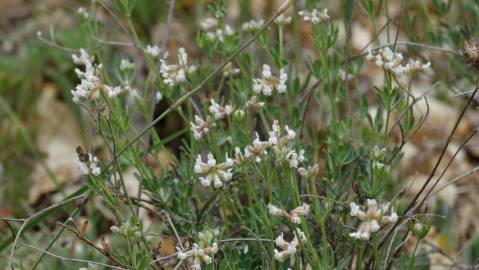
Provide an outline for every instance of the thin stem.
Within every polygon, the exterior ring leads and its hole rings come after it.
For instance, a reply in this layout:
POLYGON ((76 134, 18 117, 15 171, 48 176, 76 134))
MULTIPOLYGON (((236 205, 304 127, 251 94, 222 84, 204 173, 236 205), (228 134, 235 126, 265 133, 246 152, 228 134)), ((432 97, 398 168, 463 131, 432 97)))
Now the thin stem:
POLYGON ((13 265, 13 259, 16 247, 17 247, 18 241, 21 235, 25 229, 28 224, 34 219, 48 212, 78 199, 87 197, 84 195, 80 195, 78 196, 72 197, 51 205, 51 206, 45 208, 35 213, 27 218, 25 218, 23 223, 19 229, 14 239, 8 261, 7 269, 14 270, 13 265))
POLYGON ((69 258, 58 255, 50 252, 46 250, 43 250, 33 246, 27 244, 21 243, 21 245, 25 246, 40 252, 46 255, 47 255, 63 260, 67 261, 84 263, 88 264, 92 264, 100 266, 107 267, 112 269, 127 270, 127 268, 124 268, 106 264, 98 262, 86 260, 79 259, 73 258, 69 258))

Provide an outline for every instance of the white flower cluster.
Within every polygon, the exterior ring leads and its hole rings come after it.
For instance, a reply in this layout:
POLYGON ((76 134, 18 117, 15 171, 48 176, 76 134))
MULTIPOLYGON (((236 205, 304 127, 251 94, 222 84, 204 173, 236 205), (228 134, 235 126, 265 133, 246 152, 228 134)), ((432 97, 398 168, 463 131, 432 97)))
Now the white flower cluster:
POLYGON ((358 228, 357 232, 350 233, 350 237, 358 239, 367 240, 370 238, 371 233, 377 232, 380 228, 381 223, 382 224, 396 223, 398 219, 398 216, 393 207, 390 207, 389 203, 378 205, 375 199, 367 199, 367 210, 362 210, 362 208, 353 202, 350 203, 350 215, 358 218, 362 221, 358 228), (385 214, 389 211, 389 215, 385 214))
POLYGON ((269 142, 265 141, 261 141, 258 134, 256 132, 256 137, 253 141, 251 145, 246 146, 244 150, 244 155, 241 151, 239 147, 235 147, 235 160, 239 162, 243 162, 249 160, 253 160, 257 162, 261 162, 262 158, 268 155, 267 149, 270 145, 269 142))
POLYGON ((73 96, 73 100, 76 104, 84 100, 89 100, 94 101, 99 97, 101 86, 101 84, 99 76, 101 68, 101 65, 97 66, 93 65, 94 57, 89 55, 84 49, 80 49, 80 54, 78 55, 73 54, 72 56, 73 62, 77 65, 86 67, 84 71, 77 68, 75 71, 80 80, 80 84, 77 85, 74 90, 70 90, 73 96))
POLYGON ((251 20, 246 22, 242 24, 242 30, 246 32, 256 32, 261 29, 262 25, 264 24, 264 20, 260 19, 262 20, 251 20))
POLYGON ((194 122, 190 122, 191 128, 191 130, 193 133, 194 138, 198 140, 200 139, 209 132, 211 128, 215 125, 214 122, 213 122, 208 119, 206 121, 201 118, 200 116, 196 115, 194 117, 194 122))
POLYGON ((291 150, 287 153, 287 158, 290 168, 298 168, 298 165, 304 161, 305 157, 304 158, 305 150, 303 149, 301 149, 298 154, 295 149, 291 150))
POLYGON ((258 93, 262 93, 267 96, 271 96, 274 89, 276 89, 278 93, 285 93, 287 89, 286 84, 288 77, 283 67, 282 69, 281 67, 279 77, 273 76, 271 71, 271 67, 267 64, 263 64, 262 78, 257 78, 253 79, 253 91, 258 94, 258 93))
POLYGON ((379 49, 375 55, 369 49, 366 58, 369 61, 374 62, 379 67, 384 68, 393 72, 397 75, 401 75, 415 71, 425 70, 429 68, 431 63, 421 64, 421 62, 417 60, 410 59, 406 65, 402 65, 403 59, 404 59, 402 54, 398 52, 393 52, 388 46, 384 49, 379 49))
POLYGON ((78 156, 77 163, 81 172, 85 175, 91 175, 98 176, 101 174, 101 170, 99 166, 98 165, 98 159, 90 153, 83 157, 78 156))
POLYGON ((284 14, 280 14, 274 21, 277 25, 282 26, 289 24, 292 22, 292 17, 290 16, 285 16, 284 14))
POLYGON ((209 108, 209 110, 213 115, 216 120, 222 119, 229 115, 233 112, 233 107, 230 105, 222 106, 215 102, 214 99, 211 99, 211 104, 209 108))
POLYGON ((177 258, 182 261, 189 259, 191 269, 197 270, 201 270, 201 263, 210 264, 214 261, 212 256, 218 252, 218 244, 212 240, 217 232, 210 230, 208 231, 199 233, 199 238, 200 240, 198 244, 193 244, 193 246, 190 250, 184 251, 179 250, 177 254, 177 258))
POLYGON ((112 87, 105 84, 104 89, 109 97, 112 98, 117 96, 124 92, 125 90, 125 89, 119 86, 112 87))
POLYGON ((314 176, 319 173, 319 165, 317 164, 312 165, 314 166, 309 166, 306 168, 302 167, 298 168, 298 172, 301 176, 306 178, 310 178, 314 176))
POLYGON ((93 64, 94 60, 94 57, 89 55, 84 49, 80 49, 80 54, 78 55, 73 54, 72 56, 73 62, 77 65, 84 66, 85 70, 83 71, 77 68, 75 71, 78 77, 81 81, 71 92, 73 96, 73 101, 76 103, 86 100, 95 101, 99 96, 101 90, 104 90, 110 98, 115 97, 125 91, 122 87, 118 86, 113 87, 108 85, 102 84, 100 80, 100 73, 102 66, 93 64))
POLYGON ((240 73, 240 69, 239 68, 235 68, 231 62, 229 62, 223 69, 223 77, 228 77, 236 75, 240 73))
POLYGON ((170 86, 173 86, 181 83, 186 80, 186 74, 192 73, 196 70, 196 66, 192 65, 188 67, 188 56, 184 48, 179 48, 178 53, 178 64, 167 64, 164 59, 160 59, 160 72, 164 83, 170 86))
POLYGON ((193 248, 185 252, 179 251, 176 257, 180 260, 185 260, 189 258, 193 258, 193 261, 191 263, 191 269, 196 270, 201 270, 201 263, 203 262, 206 264, 210 264, 214 261, 213 260, 211 256, 218 252, 218 247, 217 243, 215 243, 210 247, 205 247, 203 248, 196 244, 193 244, 193 248))
POLYGON ((126 222, 120 225, 120 227, 119 227, 115 225, 110 228, 110 230, 114 233, 119 234, 126 237, 132 235, 136 237, 140 237, 141 236, 141 232, 138 226, 131 225, 129 221, 126 222))
POLYGON ((259 110, 261 109, 265 106, 265 102, 261 102, 257 101, 257 96, 253 96, 247 101, 246 106, 249 109, 255 110, 259 110))
POLYGON ((306 22, 310 22, 313 24, 318 24, 329 19, 330 18, 328 14, 328 9, 325 8, 323 11, 319 11, 316 9, 311 10, 313 11, 308 11, 302 10, 304 11, 299 11, 299 16, 303 17, 303 21, 306 22))
POLYGON ((194 168, 194 172, 201 175, 199 179, 202 185, 206 187, 210 186, 212 182, 215 188, 219 188, 223 186, 225 182, 229 182, 232 178, 233 175, 231 167, 234 165, 234 160, 229 158, 226 155, 226 162, 221 163, 217 164, 216 160, 211 153, 208 153, 206 162, 203 162, 201 155, 197 157, 194 168))
POLYGON ((264 157, 268 155, 267 148, 272 147, 274 151, 278 156, 280 160, 287 160, 288 153, 290 158, 290 165, 303 160, 304 158, 304 152, 301 152, 301 155, 293 154, 297 152, 293 150, 288 152, 285 146, 289 141, 295 139, 296 133, 287 126, 284 127, 287 133, 286 135, 282 136, 278 121, 275 120, 272 127, 272 131, 269 133, 269 137, 268 141, 261 141, 258 134, 256 132, 256 137, 253 141, 251 145, 246 146, 244 150, 244 155, 241 151, 239 147, 235 147, 235 161, 239 163, 248 160, 253 160, 259 163, 264 157))
POLYGON ((286 133, 283 137, 281 130, 278 120, 274 120, 272 127, 272 131, 269 132, 269 142, 273 149, 279 161, 284 161, 288 162, 290 168, 297 168, 305 159, 305 152, 302 148, 298 153, 295 149, 291 149, 287 147, 287 143, 292 140, 296 138, 296 132, 292 130, 286 125, 284 128, 286 133))
POLYGON ((274 248, 274 256, 277 261, 283 262, 290 257, 293 261, 295 256, 299 248, 300 243, 304 243, 306 242, 306 238, 304 234, 300 229, 296 229, 295 231, 295 235, 292 241, 288 242, 283 238, 283 234, 279 235, 274 241, 276 246, 280 248, 282 250, 280 251, 274 248))
MULTIPOLYGON (((267 141, 262 141, 256 132, 255 138, 251 144, 246 146, 243 151, 239 147, 235 147, 233 159, 226 156, 226 162, 217 165, 212 154, 208 154, 208 158, 207 162, 203 162, 199 154, 194 169, 195 173, 201 174, 200 180, 203 185, 208 187, 213 181, 214 187, 222 187, 224 182, 228 182, 232 177, 232 166, 240 164, 249 161, 261 162, 264 157, 268 156, 268 148, 272 149, 278 161, 287 162, 291 168, 297 168, 304 160, 304 150, 300 150, 298 154, 288 143, 296 137, 296 132, 292 130, 286 125, 284 128, 286 133, 282 134, 279 122, 275 120, 267 141)), ((214 126, 214 123, 210 117, 206 121, 195 115, 195 123, 191 123, 193 133, 195 138, 199 138, 208 132, 210 127, 214 126)), ((212 103, 211 112, 215 115, 216 119, 221 119, 224 115, 226 111, 233 111, 220 106, 218 110, 217 103, 212 103)), ((316 165, 307 169, 300 167, 298 172, 303 175, 314 175, 319 169, 316 165)))
POLYGON ((208 117, 204 120, 199 116, 195 114, 194 121, 190 123, 191 127, 191 131, 193 132, 194 138, 198 140, 200 139, 209 132, 211 128, 215 126, 214 120, 220 120, 231 114, 233 112, 233 108, 231 105, 227 105, 223 106, 215 102, 214 99, 211 99, 211 104, 209 108, 210 113, 212 114, 214 119, 208 117))
POLYGON ((273 130, 268 133, 269 135, 269 143, 274 146, 277 147, 283 144, 288 141, 295 139, 296 135, 295 131, 290 129, 286 124, 285 127, 286 135, 282 136, 281 128, 280 128, 278 120, 274 120, 273 122, 272 129, 273 130))
POLYGON ((206 34, 206 38, 211 41, 216 41, 223 42, 225 37, 227 36, 231 36, 235 34, 234 30, 228 25, 226 25, 222 28, 219 27, 219 23, 217 19, 213 18, 205 18, 200 24, 200 25, 202 29, 206 34))
POLYGON ((85 7, 80 7, 77 9, 77 13, 85 19, 88 19, 89 18, 89 14, 85 7))
POLYGON ((205 18, 200 24, 202 30, 207 32, 212 30, 216 28, 217 28, 219 23, 217 19, 213 18, 205 18))
POLYGON ((160 52, 160 48, 156 45, 149 45, 149 43, 146 47, 146 53, 155 58, 159 56, 160 52))
POLYGON ((270 203, 268 206, 269 213, 274 216, 282 216, 287 217, 289 221, 296 224, 300 224, 301 222, 301 217, 304 217, 308 215, 310 210, 310 205, 305 203, 304 203, 300 206, 291 210, 289 213, 285 210, 281 208, 270 203))

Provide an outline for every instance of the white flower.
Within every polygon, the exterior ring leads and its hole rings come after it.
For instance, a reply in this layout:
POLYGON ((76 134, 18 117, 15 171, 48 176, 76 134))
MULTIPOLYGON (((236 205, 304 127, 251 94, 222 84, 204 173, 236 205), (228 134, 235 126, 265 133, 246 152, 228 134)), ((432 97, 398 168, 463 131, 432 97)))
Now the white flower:
POLYGON ((85 65, 92 64, 93 60, 94 62, 94 57, 89 55, 86 51, 85 49, 81 48, 80 51, 80 55, 78 55, 72 54, 71 58, 72 57, 74 64, 79 65, 85 65))
POLYGON ((394 210, 394 208, 390 207, 389 203, 378 205, 377 201, 373 199, 367 199, 367 209, 363 211, 362 207, 353 202, 350 203, 350 215, 358 218, 362 221, 358 228, 357 232, 350 233, 350 237, 365 240, 369 240, 371 233, 377 232, 381 227, 380 223, 383 224, 395 223, 398 219, 398 215, 394 210), (386 215, 389 210, 390 214, 386 215))
POLYGON ((296 150, 290 150, 287 155, 287 159, 289 163, 290 168, 298 168, 298 165, 304 161, 304 155, 305 151, 304 150, 300 150, 299 154, 297 154, 296 150))
POLYGON ((278 120, 274 120, 272 127, 272 131, 269 132, 269 143, 272 145, 278 145, 280 139, 281 133, 281 128, 280 128, 278 120))
POLYGON ((206 33, 206 37, 211 41, 215 41, 224 42, 225 35, 226 36, 231 36, 235 34, 234 30, 228 25, 225 25, 224 29, 216 29, 215 31, 211 31, 206 33))
POLYGON ((313 24, 318 24, 330 18, 328 14, 328 9, 325 8, 322 12, 318 11, 317 9, 313 9, 311 12, 307 11, 300 11, 298 14, 302 17, 304 22, 309 22, 309 21, 313 24))
POLYGON ((230 61, 223 69, 223 77, 228 77, 236 75, 240 73, 240 69, 238 68, 234 68, 232 63, 230 61))
POLYGON ((205 31, 205 35, 208 40, 212 41, 216 41, 223 42, 225 37, 227 36, 231 36, 235 34, 234 30, 228 25, 226 25, 222 28, 219 28, 219 23, 217 19, 212 18, 208 18, 204 20, 203 20, 200 25, 203 31, 205 31))
POLYGON ((402 64, 404 58, 402 54, 398 52, 393 52, 388 46, 384 49, 379 49, 375 55, 369 49, 366 58, 369 61, 374 62, 377 66, 393 72, 397 75, 401 75, 415 71, 426 70, 430 67, 430 62, 423 64, 417 60, 409 59, 408 63, 405 65, 402 64))
POLYGON ((409 59, 409 63, 408 64, 409 68, 411 71, 415 71, 426 70, 430 68, 431 64, 431 62, 428 62, 425 64, 422 63, 418 60, 409 59))
POLYGON ((120 66, 120 70, 125 71, 129 70, 133 70, 135 68, 135 64, 129 60, 127 59, 121 59, 120 66))
POLYGON ((269 142, 260 141, 259 136, 256 132, 256 139, 254 139, 252 145, 247 146, 244 151, 244 157, 251 159, 257 162, 260 162, 264 156, 268 154, 266 150, 269 146, 269 142))
POLYGON ((270 214, 274 216, 287 216, 287 212, 284 210, 270 203, 269 205, 268 203, 268 209, 270 214))
POLYGON ((293 240, 291 242, 287 242, 283 237, 283 234, 280 234, 274 241, 276 246, 281 249, 281 251, 276 249, 274 251, 274 256, 277 261, 284 262, 286 259, 291 258, 295 256, 298 250, 300 243, 304 243, 306 240, 304 233, 299 229, 296 229, 295 232, 293 240), (299 240, 298 238, 299 235, 299 240))
POLYGON ((365 232, 358 231, 356 232, 350 233, 349 236, 353 238, 364 240, 369 240, 370 235, 369 231, 363 231, 365 232))
POLYGON ((153 57, 158 57, 160 52, 160 48, 158 46, 154 45, 147 45, 146 48, 146 53, 153 57))
POLYGON ((125 221, 127 222, 121 224, 120 227, 119 227, 115 225, 111 226, 110 229, 113 233, 118 234, 125 236, 134 235, 132 236, 138 237, 142 234, 139 227, 135 225, 132 225, 129 221, 125 221))
MULTIPOLYGON (((273 120, 272 130, 268 133, 269 137, 269 143, 274 146, 279 146, 279 144, 283 144, 294 139, 296 136, 296 132, 292 130, 286 125, 285 127, 286 135, 282 136, 281 128, 280 128, 278 120, 273 120)), ((301 156, 300 154, 301 161, 304 160, 304 152, 300 152, 301 156)))
POLYGON ((350 204, 350 215, 353 216, 358 216, 360 209, 358 205, 356 203, 352 202, 350 204))
POLYGON ((211 104, 209 108, 209 111, 213 114, 215 119, 222 119, 231 114, 233 110, 232 106, 230 105, 222 106, 215 102, 214 99, 211 99, 211 104))
POLYGON ((283 26, 291 23, 292 21, 292 17, 290 16, 285 16, 284 14, 280 14, 275 20, 275 23, 281 26, 283 26))
POLYGON ((89 14, 85 8, 86 7, 80 7, 77 9, 77 13, 85 19, 88 19, 89 18, 89 14))
POLYGON ((279 81, 277 87, 278 92, 281 93, 285 93, 287 89, 286 83, 287 79, 287 75, 283 68, 279 70, 281 71, 280 72, 279 81))
POLYGON ((187 257, 188 256, 187 253, 183 252, 180 250, 179 252, 178 250, 177 257, 179 260, 185 260, 187 257))
POLYGON ((285 241, 283 237, 283 233, 281 233, 274 241, 275 245, 283 249, 287 249, 287 248, 289 244, 289 242, 285 241))
POLYGON ((342 81, 346 81, 352 79, 353 77, 353 75, 347 72, 343 69, 339 69, 338 72, 339 77, 342 81))
POLYGON ((198 155, 194 168, 194 172, 203 176, 198 177, 203 186, 210 186, 212 182, 215 188, 219 188, 223 186, 225 182, 229 182, 232 178, 233 174, 230 168, 233 164, 227 157, 227 162, 217 164, 216 161, 210 152, 207 156, 207 162, 202 161, 201 155, 198 155))
POLYGON ((213 123, 207 119, 206 121, 197 115, 195 115, 194 118, 194 122, 190 122, 191 128, 192 133, 193 131, 194 138, 198 140, 208 133, 211 127, 215 124, 213 123))
POLYGON ((160 72, 164 83, 170 86, 173 86, 181 83, 186 80, 186 75, 196 70, 196 66, 188 66, 188 56, 184 48, 179 48, 178 53, 178 64, 172 64, 170 65, 166 63, 164 59, 160 59, 160 72))
POLYGON ((292 223, 299 224, 301 223, 301 217, 303 217, 309 214, 310 209, 310 205, 305 203, 303 203, 303 205, 296 208, 290 211, 288 218, 292 223))
POLYGON ((112 87, 111 87, 107 85, 106 84, 104 88, 109 98, 111 98, 115 97, 124 92, 124 88, 123 90, 120 86, 112 87))
POLYGON ((203 31, 207 31, 212 30, 212 29, 217 27, 218 25, 218 20, 214 18, 205 18, 200 24, 201 27, 203 31))
POLYGON ((298 172, 302 177, 309 178, 319 173, 319 166, 318 164, 314 164, 316 165, 310 166, 307 168, 302 167, 298 168, 298 172))
POLYGON ((393 208, 391 208, 391 214, 388 216, 383 216, 381 221, 384 223, 393 223, 397 222, 398 218, 398 216, 396 212, 395 212, 393 208))
POLYGON ((284 210, 270 203, 268 206, 269 213, 274 216, 283 216, 288 217, 289 221, 296 224, 300 224, 301 222, 301 217, 303 217, 309 214, 310 209, 310 205, 305 203, 298 207, 293 209, 288 213, 284 210))
POLYGON ((80 55, 72 55, 73 62, 78 65, 81 65, 85 67, 85 70, 83 71, 77 68, 75 71, 80 80, 80 84, 77 85, 74 90, 71 90, 74 102, 78 103, 85 100, 95 101, 99 96, 102 85, 101 84, 99 76, 100 75, 101 65, 95 66, 93 65, 94 58, 87 53, 84 49, 80 49, 80 55))
POLYGON ((259 30, 262 26, 264 24, 264 20, 251 20, 242 24, 242 30, 246 32, 255 32, 259 30))
POLYGON ((177 256, 178 259, 183 261, 189 258, 193 259, 186 261, 191 265, 189 265, 191 269, 201 269, 201 263, 210 264, 214 261, 212 256, 218 252, 218 245, 215 241, 211 243, 212 240, 205 242, 200 240, 199 244, 195 243, 193 244, 191 249, 186 251, 181 250, 177 248, 178 249, 177 256))
POLYGON ((250 100, 247 101, 246 106, 249 108, 254 110, 258 110, 264 107, 265 106, 265 102, 258 102, 257 100, 257 96, 253 96, 250 100))
POLYGON ((287 89, 286 83, 288 78, 286 73, 283 68, 280 71, 279 78, 272 75, 270 66, 266 64, 263 64, 262 78, 257 78, 253 79, 253 91, 258 94, 258 93, 262 93, 267 96, 271 96, 274 89, 279 93, 284 93, 287 89))

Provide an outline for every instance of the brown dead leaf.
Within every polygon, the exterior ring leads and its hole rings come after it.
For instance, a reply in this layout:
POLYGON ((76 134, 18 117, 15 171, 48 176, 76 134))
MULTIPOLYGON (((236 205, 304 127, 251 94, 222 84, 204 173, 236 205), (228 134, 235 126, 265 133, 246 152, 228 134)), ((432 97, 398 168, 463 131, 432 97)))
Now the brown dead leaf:
POLYGON ((175 240, 174 240, 170 237, 161 237, 160 241, 158 244, 158 253, 163 256, 168 256, 176 252, 175 240))
MULTIPOLYGON (((433 98, 428 98, 429 109, 429 113, 422 127, 410 140, 416 144, 421 144, 423 140, 426 136, 429 140, 434 139, 445 139, 453 128, 458 116, 458 112, 455 107, 433 98)), ((464 138, 465 134, 467 134, 471 127, 470 120, 464 119, 459 126, 455 138, 457 140, 464 138)), ((427 108, 425 102, 418 102, 415 107, 415 117, 418 118, 426 112, 427 108)))
POLYGON ((75 147, 81 145, 80 132, 76 124, 76 121, 72 113, 67 106, 56 98, 57 91, 53 85, 46 85, 42 91, 37 104, 37 109, 36 120, 38 124, 38 128, 37 145, 39 149, 45 156, 45 164, 52 171, 56 178, 57 184, 49 176, 40 163, 36 163, 32 177, 32 185, 30 189, 29 202, 33 203, 43 194, 56 190, 58 186, 68 182, 74 181, 80 177, 80 172, 75 163, 76 158, 75 147))

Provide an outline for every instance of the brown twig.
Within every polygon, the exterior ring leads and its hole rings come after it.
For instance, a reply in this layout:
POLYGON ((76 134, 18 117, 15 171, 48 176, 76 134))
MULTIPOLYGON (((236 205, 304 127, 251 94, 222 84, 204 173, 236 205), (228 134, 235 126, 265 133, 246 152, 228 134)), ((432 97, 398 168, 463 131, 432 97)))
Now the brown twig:
POLYGON ((69 226, 63 223, 59 222, 56 223, 62 226, 66 229, 71 232, 80 240, 84 242, 103 255, 107 257, 112 261, 118 266, 122 267, 124 269, 130 269, 124 265, 121 261, 114 256, 108 251, 103 248, 99 247, 98 246, 83 235, 75 228, 69 226))

